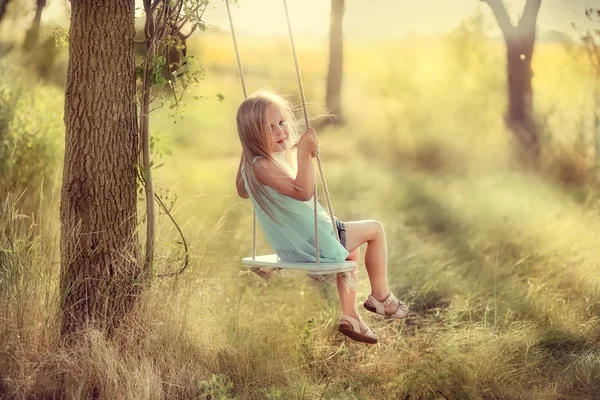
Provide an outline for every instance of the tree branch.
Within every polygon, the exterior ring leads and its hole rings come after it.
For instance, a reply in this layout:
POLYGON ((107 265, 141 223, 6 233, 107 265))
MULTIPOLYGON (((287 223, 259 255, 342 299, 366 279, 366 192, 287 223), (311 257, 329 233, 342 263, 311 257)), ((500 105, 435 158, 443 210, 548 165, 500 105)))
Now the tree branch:
POLYGON ((600 69, 600 50, 594 39, 592 35, 588 32, 588 39, 587 41, 589 45, 588 51, 590 56, 590 59, 593 60, 594 64, 597 69, 600 69))
MULTIPOLYGON (((182 240, 182 243, 184 247, 185 254, 183 263, 179 270, 174 272, 156 275, 156 277, 164 277, 177 276, 184 272, 187 268, 189 264, 189 249, 184 235, 181 229, 171 213, 172 207, 168 209, 158 194, 154 193, 155 199, 159 205, 169 217, 172 222, 175 226, 182 240)), ((145 185, 145 179, 142 173, 137 169, 136 173, 142 185, 145 185)), ((206 251, 200 261, 201 265, 206 253, 206 251)))
POLYGON ((162 4, 162 6, 159 13, 156 18, 156 20, 160 25, 160 22, 165 12, 165 10, 168 6, 170 4, 166 3, 168 4, 162 4))
POLYGON ((541 0, 527 0, 523 13, 519 21, 518 28, 522 33, 535 33, 536 23, 537 17, 541 3, 541 0))
POLYGON ((177 6, 176 4, 177 11, 173 14, 172 21, 170 21, 174 27, 177 23, 177 19, 178 20, 181 14, 181 11, 183 8, 184 3, 183 0, 179 0, 177 6))
MULTIPOLYGON (((181 229, 178 224, 175 220, 170 211, 166 206, 160 197, 155 193, 155 198, 157 202, 163 210, 169 217, 172 222, 175 226, 178 231, 181 238, 185 253, 183 265, 178 270, 174 272, 156 275, 156 277, 163 277, 178 276, 184 272, 187 268, 189 264, 189 255, 188 246, 184 235, 181 229)), ((205 256, 203 256, 200 262, 201 264, 205 256)))
MULTIPOLYGON (((188 15, 184 20, 176 29, 173 33, 175 33, 180 32, 183 27, 189 22, 190 18, 188 15)), ((190 11, 190 14, 195 13, 197 14, 198 11, 203 4, 200 2, 198 2, 198 3, 194 9, 190 11)), ((201 18, 197 19, 200 20, 200 19, 201 18)))
POLYGON ((493 12, 498 24, 502 31, 504 36, 507 41, 512 38, 516 34, 517 28, 511 23, 510 18, 501 0, 481 0, 489 5, 493 12))
POLYGON ((164 2, 164 0, 155 0, 151 7, 150 6, 150 11, 153 15, 154 13, 158 7, 158 6, 164 2))
POLYGON ((186 35, 184 35, 182 34, 184 39, 186 40, 194 33, 198 26, 198 24, 195 24, 192 28, 190 32, 186 35))

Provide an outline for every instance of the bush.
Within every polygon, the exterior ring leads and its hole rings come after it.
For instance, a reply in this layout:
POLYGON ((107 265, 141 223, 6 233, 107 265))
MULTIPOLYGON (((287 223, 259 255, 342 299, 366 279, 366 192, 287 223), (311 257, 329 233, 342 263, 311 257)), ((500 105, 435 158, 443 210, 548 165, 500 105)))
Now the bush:
POLYGON ((36 83, 32 84, 27 81, 27 77, 2 62, 0 66, 0 198, 4 200, 9 196, 20 198, 19 207, 24 214, 34 210, 39 201, 43 183, 45 187, 51 188, 55 180, 53 176, 59 164, 59 139, 62 135, 62 95, 57 89, 36 83))

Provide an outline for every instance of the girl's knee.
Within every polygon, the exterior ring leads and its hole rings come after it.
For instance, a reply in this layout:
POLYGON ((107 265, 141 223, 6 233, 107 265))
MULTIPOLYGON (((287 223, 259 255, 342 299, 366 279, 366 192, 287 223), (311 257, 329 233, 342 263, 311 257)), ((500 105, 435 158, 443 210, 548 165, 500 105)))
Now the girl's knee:
POLYGON ((373 235, 377 237, 381 236, 385 236, 385 230, 383 225, 380 221, 374 220, 372 220, 371 223, 373 235))

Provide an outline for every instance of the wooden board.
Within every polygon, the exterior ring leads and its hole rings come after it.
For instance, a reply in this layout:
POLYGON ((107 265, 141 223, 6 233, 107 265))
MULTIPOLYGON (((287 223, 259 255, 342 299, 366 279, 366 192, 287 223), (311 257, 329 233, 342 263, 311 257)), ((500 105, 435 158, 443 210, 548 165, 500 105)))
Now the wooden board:
POLYGON ((318 275, 352 271, 357 264, 353 261, 345 261, 341 263, 328 263, 321 262, 318 266, 316 263, 283 261, 275 254, 257 256, 253 261, 252 257, 247 257, 242 259, 242 263, 248 268, 257 267, 263 267, 280 268, 306 271, 314 275, 318 275))

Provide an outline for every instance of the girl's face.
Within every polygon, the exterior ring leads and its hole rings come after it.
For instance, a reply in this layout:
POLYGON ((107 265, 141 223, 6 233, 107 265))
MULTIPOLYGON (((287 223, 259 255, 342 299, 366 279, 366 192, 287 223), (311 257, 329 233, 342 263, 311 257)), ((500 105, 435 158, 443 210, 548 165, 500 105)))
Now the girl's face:
POLYGON ((279 107, 273 104, 268 108, 266 121, 271 135, 271 148, 273 152, 280 152, 286 150, 289 142, 289 133, 284 116, 279 107))

